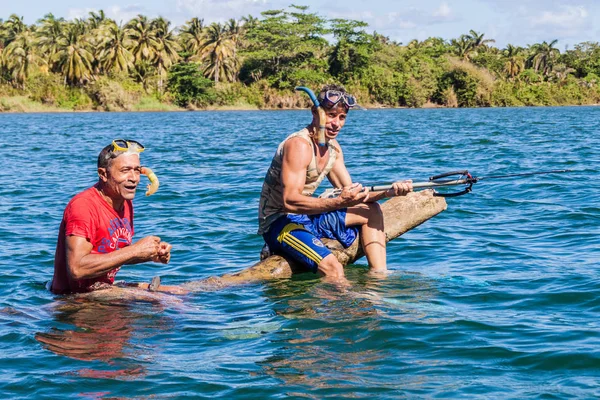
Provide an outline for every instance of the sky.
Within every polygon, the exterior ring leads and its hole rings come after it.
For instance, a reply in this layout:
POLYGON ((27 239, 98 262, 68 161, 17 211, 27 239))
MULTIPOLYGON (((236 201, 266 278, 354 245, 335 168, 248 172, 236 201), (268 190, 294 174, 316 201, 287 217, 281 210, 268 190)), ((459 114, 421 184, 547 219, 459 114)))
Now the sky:
POLYGON ((504 48, 508 44, 523 46, 558 39, 557 48, 564 50, 584 41, 600 42, 600 0, 456 0, 347 0, 341 1, 291 0, 54 0, 0 0, 0 18, 5 20, 13 13, 23 17, 26 23, 31 24, 48 13, 68 19, 87 16, 90 11, 104 10, 107 15, 117 21, 127 21, 138 14, 154 17, 161 16, 180 26, 193 17, 203 18, 205 23, 226 21, 230 18, 238 19, 249 14, 259 18, 262 11, 287 8, 291 4, 309 6, 309 11, 328 19, 335 18, 354 19, 369 23, 368 31, 376 31, 394 40, 405 44, 414 39, 423 40, 429 37, 440 37, 447 40, 466 34, 472 29, 479 33, 484 33, 486 39, 495 39, 495 47, 504 48))

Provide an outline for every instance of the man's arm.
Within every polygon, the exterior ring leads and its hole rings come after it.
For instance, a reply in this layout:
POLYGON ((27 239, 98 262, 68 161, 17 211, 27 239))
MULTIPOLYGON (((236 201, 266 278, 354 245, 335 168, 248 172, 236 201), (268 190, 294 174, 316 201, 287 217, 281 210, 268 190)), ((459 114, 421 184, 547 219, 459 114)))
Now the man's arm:
MULTIPOLYGON (((285 143, 284 148, 284 154, 282 166, 281 177, 283 188, 283 201, 286 212, 302 214, 316 214, 352 206, 356 204, 364 202, 368 194, 362 191, 362 186, 359 185, 351 187, 347 186, 339 197, 332 199, 321 199, 303 195, 302 193, 306 179, 306 173, 313 156, 313 150, 311 144, 300 138, 292 138, 285 143)), ((339 174, 339 182, 343 183, 350 178, 348 173, 347 179, 339 174)))
POLYGON ((115 268, 119 267, 125 264, 132 264, 150 261, 168 263, 170 256, 170 252, 171 246, 165 242, 161 242, 159 237, 153 236, 149 236, 142 239, 134 244, 106 254, 91 254, 93 246, 86 238, 71 235, 66 237, 66 257, 67 271, 71 279, 75 280, 93 278, 103 275, 115 268))
POLYGON ((384 191, 374 191, 370 193, 369 201, 376 201, 387 198, 398 196, 404 196, 409 193, 413 191, 412 184, 412 180, 407 180, 403 181, 398 181, 393 183, 392 188, 384 191))
MULTIPOLYGON (((328 179, 335 188, 343 188, 351 185, 352 181, 349 173, 345 165, 343 152, 340 145, 335 140, 333 143, 339 151, 338 156, 334 165, 328 176, 328 179)), ((365 202, 374 202, 383 199, 395 196, 402 196, 412 191, 412 180, 407 180, 405 181, 399 181, 394 183, 391 189, 383 191, 369 192, 368 199, 365 199, 365 202)))

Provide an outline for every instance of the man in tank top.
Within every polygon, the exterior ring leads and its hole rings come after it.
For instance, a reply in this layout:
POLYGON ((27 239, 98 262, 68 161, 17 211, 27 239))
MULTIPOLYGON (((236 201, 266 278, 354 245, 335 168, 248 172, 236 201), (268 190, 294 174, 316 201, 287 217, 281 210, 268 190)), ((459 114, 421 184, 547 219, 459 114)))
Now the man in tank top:
POLYGON ((320 239, 325 238, 337 239, 345 248, 349 246, 361 235, 363 248, 372 272, 386 272, 386 244, 382 211, 376 201, 387 197, 404 195, 413 190, 411 181, 395 182, 391 190, 371 193, 359 183, 353 183, 345 164, 343 151, 337 139, 344 124, 350 109, 357 105, 354 97, 347 93, 343 87, 336 85, 326 85, 319 94, 318 100, 326 115, 325 128, 325 146, 318 146, 319 113, 316 107, 312 107, 313 118, 310 125, 286 138, 279 146, 267 172, 260 197, 258 233, 262 235, 271 252, 290 257, 312 271, 333 279, 341 279, 344 275, 343 266, 320 239), (325 176, 335 188, 341 189, 341 194, 335 198, 317 198, 312 196, 325 176))
MULTIPOLYGON (((65 208, 59 231, 54 262, 54 275, 49 288, 55 294, 79 293, 108 288, 113 284, 117 273, 123 265, 152 261, 165 264, 169 262, 171 255, 171 245, 162 241, 156 236, 148 236, 132 244, 134 232, 132 200, 140 180, 141 167, 139 153, 145 149, 138 141, 117 139, 100 152, 97 163, 99 180, 95 185, 74 196, 65 208)), ((176 293, 182 292, 177 287, 161 286, 155 282, 151 289, 176 293)), ((141 288, 148 288, 149 284, 133 284, 141 288)))

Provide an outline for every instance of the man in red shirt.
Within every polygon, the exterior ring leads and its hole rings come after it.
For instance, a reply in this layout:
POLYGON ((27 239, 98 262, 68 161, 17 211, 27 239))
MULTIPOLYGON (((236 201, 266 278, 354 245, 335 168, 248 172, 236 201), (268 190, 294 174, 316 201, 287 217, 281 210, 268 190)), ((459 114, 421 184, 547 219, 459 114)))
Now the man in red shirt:
MULTIPOLYGON (((116 274, 123 265, 152 261, 165 264, 170 260, 172 246, 156 236, 148 236, 132 244, 134 232, 132 201, 140 180, 141 169, 139 153, 145 148, 136 141, 119 139, 104 148, 98 156, 98 171, 99 179, 96 184, 73 197, 65 209, 59 232, 55 255, 53 279, 50 288, 53 293, 60 294, 88 292, 113 286, 116 274)), ((157 290, 168 291, 173 288, 162 286, 157 290)), ((148 288, 148 284, 137 284, 141 288, 148 288)))

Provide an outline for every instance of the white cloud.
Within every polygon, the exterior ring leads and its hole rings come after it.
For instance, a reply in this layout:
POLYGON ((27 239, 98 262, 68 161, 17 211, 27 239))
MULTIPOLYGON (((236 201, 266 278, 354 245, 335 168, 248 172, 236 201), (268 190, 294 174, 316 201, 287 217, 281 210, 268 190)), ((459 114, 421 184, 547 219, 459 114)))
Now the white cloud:
POLYGON ((66 19, 69 20, 80 18, 86 18, 88 17, 90 12, 95 12, 99 11, 93 8, 78 8, 76 9, 69 9, 67 15, 66 19))
POLYGON ((449 22, 454 20, 453 12, 446 2, 442 2, 437 9, 426 11, 422 9, 410 8, 401 12, 394 11, 388 13, 382 17, 373 16, 368 22, 376 29, 388 34, 392 32, 398 33, 401 31, 413 30, 418 27, 426 27, 449 22))
POLYGON ((250 14, 254 16, 268 8, 269 0, 177 0, 176 5, 176 11, 181 14, 186 14, 189 18, 196 16, 203 19, 208 22, 222 22, 231 18, 238 18, 250 14))
POLYGON ((579 27, 588 20, 589 14, 583 6, 561 6, 559 11, 545 11, 540 15, 531 17, 530 20, 534 26, 541 26, 558 27, 564 29, 571 29, 579 27))
POLYGON ((411 21, 407 21, 401 20, 397 22, 397 25, 399 29, 405 29, 403 30, 413 29, 417 27, 418 26, 415 22, 411 21))
POLYGON ((559 43, 559 47, 568 46, 588 40, 596 40, 592 33, 594 26, 589 10, 585 7, 580 5, 574 6, 558 6, 554 8, 547 8, 542 10, 531 8, 527 10, 516 19, 513 23, 513 27, 514 31, 519 33, 520 38, 512 36, 514 41, 526 39, 528 44, 536 43, 558 39, 559 43))
POLYGON ((340 10, 336 8, 326 8, 325 13, 319 13, 319 15, 325 18, 336 19, 341 19, 356 20, 368 23, 370 26, 376 18, 372 11, 362 11, 346 9, 347 10, 340 10))
POLYGON ((118 23, 125 23, 137 16, 139 14, 145 15, 146 14, 145 10, 141 7, 137 5, 130 5, 124 7, 116 6, 112 6, 107 12, 107 16, 113 19, 118 23))
POLYGON ((452 15, 452 11, 449 6, 446 2, 442 2, 439 8, 434 11, 433 14, 434 17, 443 18, 450 18, 452 15))
MULTIPOLYGON (((456 13, 447 1, 432 3, 426 0, 418 0, 421 2, 416 6, 410 6, 403 3, 387 1, 385 11, 370 7, 368 11, 353 7, 340 8, 332 5, 324 7, 326 18, 336 18, 355 19, 368 23, 369 27, 366 31, 374 31, 401 42, 407 42, 415 38, 421 40, 436 34, 431 32, 438 32, 443 29, 443 25, 457 21, 456 13)), ((381 6, 383 2, 375 0, 372 4, 381 6)))
POLYGON ((373 22, 373 26, 379 29, 385 30, 391 28, 391 27, 399 29, 414 29, 417 25, 415 21, 409 18, 405 18, 401 13, 397 12, 391 12, 386 15, 380 18, 375 18, 373 22))

